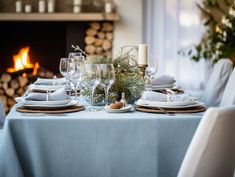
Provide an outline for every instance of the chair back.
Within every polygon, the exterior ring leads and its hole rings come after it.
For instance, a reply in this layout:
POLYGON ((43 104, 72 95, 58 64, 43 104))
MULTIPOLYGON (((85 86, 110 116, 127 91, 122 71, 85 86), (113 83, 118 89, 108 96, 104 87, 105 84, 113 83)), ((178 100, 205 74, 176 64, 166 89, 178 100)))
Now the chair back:
POLYGON ((0 99, 0 127, 3 125, 5 120, 6 114, 3 107, 2 102, 0 99))
POLYGON ((215 65, 213 69, 210 77, 208 81, 205 89, 202 96, 202 101, 208 106, 219 106, 222 96, 224 92, 225 87, 229 79, 229 77, 233 69, 233 64, 231 60, 227 59, 220 59, 215 65))
POLYGON ((178 174, 178 177, 232 177, 233 175, 235 164, 235 137, 234 139, 235 131, 235 106, 230 107, 218 108, 209 108, 206 112, 201 121, 190 144, 183 161, 178 174))
POLYGON ((234 69, 231 75, 225 88, 225 90, 222 97, 220 104, 220 106, 227 106, 234 105, 235 103, 235 69, 234 69))

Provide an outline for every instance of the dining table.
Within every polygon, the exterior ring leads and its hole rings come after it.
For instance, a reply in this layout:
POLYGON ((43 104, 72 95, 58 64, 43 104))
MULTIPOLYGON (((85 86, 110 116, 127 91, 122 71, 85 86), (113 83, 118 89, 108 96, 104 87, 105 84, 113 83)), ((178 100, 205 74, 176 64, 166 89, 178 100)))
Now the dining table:
POLYGON ((94 111, 87 109, 78 112, 57 114, 35 113, 21 113, 16 110, 17 106, 16 104, 7 115, 3 129, 0 133, 0 177, 176 177, 182 161, 197 127, 204 113, 195 113, 173 114, 161 113, 163 114, 139 112, 132 108, 129 112, 121 113, 110 113, 102 109, 94 111))

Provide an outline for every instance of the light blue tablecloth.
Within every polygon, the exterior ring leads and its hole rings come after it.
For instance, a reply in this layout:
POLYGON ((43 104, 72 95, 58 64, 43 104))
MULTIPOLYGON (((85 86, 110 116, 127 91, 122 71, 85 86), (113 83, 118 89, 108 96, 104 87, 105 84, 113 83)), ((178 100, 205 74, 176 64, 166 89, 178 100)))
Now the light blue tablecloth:
POLYGON ((8 115, 4 127, 0 140, 0 177, 176 177, 179 168, 182 160, 193 135, 200 120, 202 114, 193 114, 172 116, 160 114, 153 114, 137 112, 133 111, 129 113, 117 114, 111 114, 103 111, 93 112, 85 111, 74 113, 64 114, 60 116, 45 115, 33 116, 26 116, 16 112, 15 106, 8 115))

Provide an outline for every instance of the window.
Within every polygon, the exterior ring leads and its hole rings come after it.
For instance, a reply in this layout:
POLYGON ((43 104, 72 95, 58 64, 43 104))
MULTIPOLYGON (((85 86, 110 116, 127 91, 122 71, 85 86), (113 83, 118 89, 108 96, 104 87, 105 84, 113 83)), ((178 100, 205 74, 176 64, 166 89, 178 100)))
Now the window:
POLYGON ((200 12, 196 5, 196 0, 144 0, 144 39, 146 43, 150 44, 150 52, 149 52, 153 59, 158 59, 158 75, 167 74, 174 76, 177 80, 177 84, 181 86, 186 89, 202 89, 205 79, 208 74, 207 66, 205 61, 201 61, 197 63, 193 61, 188 57, 179 56, 178 51, 186 47, 188 47, 199 42, 201 38, 203 30, 203 26, 200 17, 200 12))

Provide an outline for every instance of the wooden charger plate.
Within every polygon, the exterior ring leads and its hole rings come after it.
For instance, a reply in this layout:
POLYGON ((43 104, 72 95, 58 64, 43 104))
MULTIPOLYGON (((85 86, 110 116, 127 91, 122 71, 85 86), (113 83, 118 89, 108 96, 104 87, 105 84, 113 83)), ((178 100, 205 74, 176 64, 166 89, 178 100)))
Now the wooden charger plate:
POLYGON ((170 108, 166 108, 160 109, 156 108, 152 108, 141 106, 136 106, 135 108, 136 110, 141 112, 156 113, 167 113, 165 112, 172 113, 195 113, 202 112, 206 110, 206 108, 202 106, 198 106, 190 108, 179 109, 177 108, 178 109, 170 108))
POLYGON ((69 107, 65 108, 55 109, 31 109, 23 107, 18 107, 15 109, 19 112, 24 113, 46 113, 50 114, 65 113, 76 112, 84 110, 86 108, 82 105, 76 105, 69 107))

